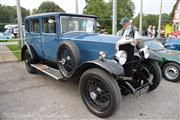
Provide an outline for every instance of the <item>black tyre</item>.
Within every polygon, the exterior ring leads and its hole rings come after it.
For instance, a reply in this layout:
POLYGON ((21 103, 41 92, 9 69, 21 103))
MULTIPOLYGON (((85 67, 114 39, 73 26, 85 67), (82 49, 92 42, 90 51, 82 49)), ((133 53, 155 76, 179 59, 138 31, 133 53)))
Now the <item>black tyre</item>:
POLYGON ((145 83, 149 82, 150 80, 149 92, 152 91, 157 88, 160 83, 162 74, 161 71, 160 67, 159 66, 156 62, 149 60, 146 61, 142 63, 137 65, 136 71, 134 75, 134 82, 140 85, 142 82, 143 79, 145 83))
POLYGON ((64 41, 61 45, 59 49, 58 60, 58 66, 61 73, 65 78, 69 78, 73 73, 78 66, 80 62, 80 53, 78 47, 71 41, 64 41))
POLYGON ((165 64, 163 67, 162 71, 163 77, 167 80, 172 82, 176 82, 176 81, 180 80, 180 65, 176 63, 172 62, 168 62, 170 63, 165 64))
POLYGON ((30 65, 34 63, 35 63, 32 59, 28 50, 27 48, 24 55, 24 60, 26 68, 29 73, 34 74, 36 73, 36 69, 30 65))
POLYGON ((120 104, 121 98, 121 94, 120 89, 117 82, 116 81, 111 75, 100 69, 93 68, 84 72, 80 80, 80 92, 82 99, 88 110, 97 116, 103 118, 108 117, 114 114, 118 109, 120 104))

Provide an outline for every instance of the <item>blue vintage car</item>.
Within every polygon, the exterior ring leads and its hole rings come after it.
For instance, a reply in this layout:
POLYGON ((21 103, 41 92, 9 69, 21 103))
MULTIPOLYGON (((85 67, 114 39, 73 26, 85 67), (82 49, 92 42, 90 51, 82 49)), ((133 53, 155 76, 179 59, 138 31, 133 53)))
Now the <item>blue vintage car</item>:
POLYGON ((64 81, 71 80, 79 80, 80 92, 83 101, 89 110, 91 112, 97 116, 102 117, 106 117, 110 116, 118 110, 121 100, 121 94, 125 95, 131 93, 137 97, 143 93, 152 91, 152 90, 156 89, 160 82, 161 78, 161 70, 155 60, 159 60, 159 56, 152 51, 148 51, 148 47, 142 47, 137 43, 142 43, 139 41, 129 37, 124 38, 117 36, 100 34, 96 33, 96 16, 86 15, 80 15, 55 12, 56 13, 47 13, 29 16, 25 20, 26 39, 25 44, 22 49, 22 58, 25 62, 26 68, 29 73, 36 73, 37 69, 58 80, 64 81))
POLYGON ((169 49, 175 50, 179 50, 180 52, 180 39, 174 38, 167 38, 164 44, 165 47, 169 49))

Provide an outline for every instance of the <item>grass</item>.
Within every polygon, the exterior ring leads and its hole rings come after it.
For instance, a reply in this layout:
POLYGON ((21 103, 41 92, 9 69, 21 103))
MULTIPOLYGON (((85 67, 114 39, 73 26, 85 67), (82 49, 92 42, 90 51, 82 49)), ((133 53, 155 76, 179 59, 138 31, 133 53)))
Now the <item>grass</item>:
POLYGON ((18 42, 18 40, 12 40, 14 39, 10 40, 12 39, 8 40, 0 40, 0 42, 18 42))
POLYGON ((13 54, 17 57, 18 61, 21 61, 21 49, 17 46, 19 45, 7 45, 8 48, 12 51, 20 51, 18 52, 13 52, 13 54))

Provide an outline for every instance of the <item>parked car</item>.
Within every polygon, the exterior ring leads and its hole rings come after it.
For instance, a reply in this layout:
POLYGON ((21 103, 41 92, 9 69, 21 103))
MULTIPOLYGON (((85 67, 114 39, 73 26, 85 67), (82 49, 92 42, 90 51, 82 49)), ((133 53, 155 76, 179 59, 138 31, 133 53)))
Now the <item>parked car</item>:
POLYGON ((6 31, 1 33, 0 34, 0 40, 5 40, 12 39, 13 35, 14 34, 12 34, 10 29, 6 29, 6 31))
POLYGON ((73 80, 79 80, 80 93, 84 103, 90 112, 100 117, 108 117, 115 113, 118 109, 121 102, 121 94, 134 94, 136 97, 146 92, 152 91, 158 87, 161 79, 161 71, 156 61, 159 60, 159 56, 152 51, 150 53, 146 47, 138 48, 139 44, 132 44, 137 42, 131 38, 127 40, 122 40, 120 36, 106 35, 96 33, 96 16, 86 15, 80 15, 54 12, 56 13, 47 13, 29 16, 25 20, 26 39, 25 44, 22 49, 22 58, 25 62, 26 68, 29 73, 36 73, 36 69, 37 69, 45 73, 58 80, 64 81, 73 80), (134 52, 136 46, 139 50, 134 52), (62 74, 62 77, 58 76, 62 74), (55 68, 59 70, 58 72, 55 68))
POLYGON ((12 34, 6 33, 0 33, 0 40, 4 40, 11 39, 12 38, 12 34))
POLYGON ((162 59, 162 61, 159 61, 159 64, 162 70, 162 74, 165 79, 173 82, 180 80, 180 51, 175 50, 171 50, 164 47, 161 43, 161 42, 155 40, 149 39, 150 40, 145 40, 144 43, 146 45, 148 45, 149 49, 152 50, 160 55, 162 59))
POLYGON ((169 49, 175 50, 179 50, 180 52, 180 39, 174 38, 167 38, 164 44, 165 47, 169 49))

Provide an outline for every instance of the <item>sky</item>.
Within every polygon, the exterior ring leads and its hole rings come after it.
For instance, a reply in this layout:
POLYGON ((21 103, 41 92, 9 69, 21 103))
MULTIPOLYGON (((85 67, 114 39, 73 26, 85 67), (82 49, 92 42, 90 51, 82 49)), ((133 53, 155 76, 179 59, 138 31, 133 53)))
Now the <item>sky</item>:
MULTIPOLYGON (((20 0, 20 2, 21 6, 27 9, 29 9, 31 10, 35 8, 38 8, 42 2, 47 1, 53 1, 57 4, 68 13, 75 13, 75 0, 20 0)), ((143 0, 143 13, 146 14, 159 14, 160 10, 160 4, 161 0, 143 0)), ((162 13, 170 13, 172 10, 174 3, 175 5, 176 0, 162 0, 163 2, 162 13)), ((141 0, 131 0, 134 2, 135 6, 135 17, 140 11, 141 0)), ((16 5, 16 0, 0 0, 0 3, 4 5, 8 5, 12 6, 16 5)), ((83 9, 85 6, 86 5, 85 0, 78 0, 79 10, 78 10, 81 15, 83 10, 83 9)), ((105 2, 110 1, 108 0, 104 0, 105 2)))

